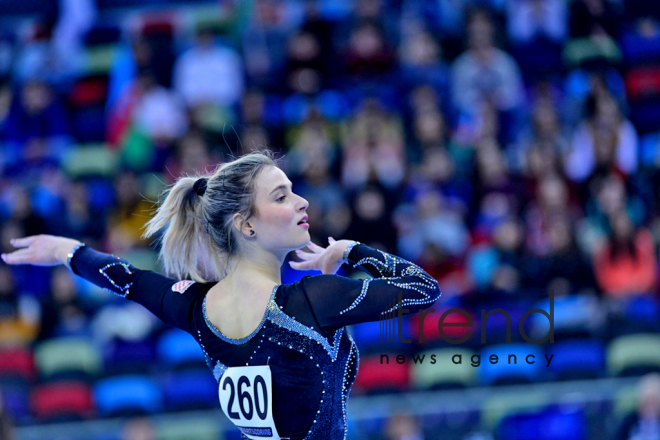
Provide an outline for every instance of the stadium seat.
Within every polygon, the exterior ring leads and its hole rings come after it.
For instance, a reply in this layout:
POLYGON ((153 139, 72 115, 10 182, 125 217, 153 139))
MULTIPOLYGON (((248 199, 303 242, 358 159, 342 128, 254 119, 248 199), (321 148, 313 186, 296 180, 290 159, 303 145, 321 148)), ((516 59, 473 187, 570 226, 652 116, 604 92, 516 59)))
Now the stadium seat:
MULTIPOLYGON (((407 344, 400 341, 395 337, 394 341, 389 340, 385 341, 382 332, 381 321, 362 323, 350 326, 350 334, 359 348, 362 355, 367 355, 394 351, 401 353, 409 354, 413 352, 413 344, 407 344)), ((407 327, 408 320, 404 317, 404 328, 407 327)), ((410 338, 412 336, 404 331, 404 337, 410 338)))
POLYGON ((530 383, 542 379, 543 368, 546 364, 546 362, 543 351, 536 345, 525 343, 515 344, 500 344, 486 347, 482 349, 481 354, 480 365, 477 369, 480 383, 484 385, 493 385, 516 384, 530 383), (498 359, 496 364, 492 364, 489 360, 492 355, 497 355, 498 359), (530 354, 529 361, 534 363, 528 363, 527 360, 530 354), (515 355, 515 357, 509 358, 509 355, 515 355))
POLYGON ((212 420, 206 419, 193 420, 189 419, 183 420, 165 420, 159 423, 156 427, 156 437, 160 440, 187 440, 191 439, 200 440, 221 440, 225 437, 221 434, 221 430, 218 423, 212 420))
POLYGON ((160 389, 156 382, 147 376, 133 375, 124 375, 100 380, 94 386, 94 395, 97 403, 97 407, 100 415, 105 417, 114 416, 124 416, 140 414, 149 414, 158 412, 162 410, 162 394, 160 389))
POLYGON ((660 61, 660 35, 641 35, 635 31, 630 31, 623 34, 621 38, 621 47, 624 57, 625 62, 629 66, 656 64, 660 61))
POLYGON ((11 348, 0 351, 0 379, 9 378, 20 378, 27 382, 31 381, 35 375, 35 371, 34 358, 32 352, 26 348, 17 347, 15 348, 11 348))
POLYGON ((497 429, 497 438, 509 440, 587 440, 587 421, 584 411, 579 408, 560 408, 553 406, 538 412, 523 414, 516 414, 508 416, 501 421, 497 429))
POLYGON ((165 380, 163 386, 163 391, 166 410, 186 410, 216 408, 218 407, 218 384, 209 370, 205 368, 172 373, 165 380))
POLYGON ((536 413, 548 406, 550 402, 550 398, 546 393, 530 390, 526 390, 523 392, 516 392, 494 395, 486 400, 482 408, 482 422, 485 427, 496 428, 504 418, 516 414, 521 414, 536 413))
MULTIPOLYGON (((76 140, 81 143, 102 142, 105 137, 105 108, 101 105, 91 106, 78 109, 72 113, 72 122, 73 134, 76 140)), ((89 166, 94 164, 86 164, 89 166)))
MULTIPOLYGON (((554 297, 554 330, 555 342, 566 340, 589 338, 600 331, 602 325, 601 314, 602 305, 595 295, 577 294, 554 297)), ((528 335, 533 338, 541 338, 548 334, 550 322, 546 316, 535 312, 529 316, 530 329, 528 335)), ((533 306, 542 309, 549 313, 549 299, 544 299, 533 306)))
POLYGON ((415 356, 420 356, 425 355, 423 363, 412 364, 412 383, 415 388, 420 389, 445 389, 467 387, 473 384, 475 376, 475 368, 470 365, 470 358, 476 353, 471 350, 460 348, 448 348, 444 349, 436 349, 430 350, 416 354, 415 356), (463 364, 457 365, 452 363, 452 357, 457 354, 462 354, 463 364), (431 365, 431 355, 436 355, 436 363, 431 365))
POLYGON ((653 167, 660 156, 660 132, 654 132, 641 137, 640 142, 640 150, 639 155, 640 165, 649 167, 653 167))
POLYGON ((107 78, 100 76, 88 76, 77 81, 71 88, 68 95, 69 102, 74 106, 78 108, 81 108, 104 104, 108 90, 107 78))
POLYGON ((372 346, 377 346, 381 341, 381 324, 379 320, 378 322, 374 322, 362 323, 350 326, 350 333, 355 342, 359 346, 361 351, 364 349, 364 353, 366 354, 372 346))
POLYGON ((132 249, 126 251, 122 253, 122 257, 128 261, 136 267, 140 268, 142 270, 146 270, 159 271, 158 258, 158 253, 151 249, 132 249))
POLYGON ((370 394, 376 394, 401 391, 407 390, 410 384, 411 374, 411 369, 410 364, 412 361, 407 355, 404 363, 400 364, 396 362, 397 353, 388 353, 389 357, 389 365, 383 357, 383 363, 380 362, 380 354, 368 356, 361 358, 358 373, 354 385, 354 389, 370 394))
POLYGON ((660 302, 654 297, 646 295, 641 295, 637 296, 629 297, 625 307, 625 315, 628 320, 638 322, 644 325, 649 326, 649 330, 653 333, 660 331, 660 302))
POLYGON ((104 25, 97 25, 91 28, 84 36, 84 44, 88 47, 101 46, 119 42, 121 38, 121 31, 118 26, 104 25))
POLYGON ((5 384, 3 383, 0 389, 0 394, 2 395, 3 407, 4 411, 17 423, 22 423, 30 419, 29 394, 29 387, 25 384, 19 384, 15 383, 11 384, 5 384))
POLYGON ((632 101, 647 97, 658 97, 660 94, 660 67, 654 66, 647 66, 643 67, 639 67, 629 70, 625 76, 625 80, 628 98, 632 101))
POLYGON ((46 341, 37 346, 35 350, 35 356, 38 370, 42 379, 48 379, 61 378, 62 376, 80 378, 81 373, 89 379, 95 378, 101 373, 102 367, 102 362, 100 354, 94 345, 86 339, 77 337, 66 337, 46 341))
POLYGON ((571 40, 564 46, 563 57, 567 65, 574 68, 594 60, 606 60, 611 63, 616 63, 620 61, 621 57, 621 52, 615 40, 611 38, 601 39, 597 41, 592 38, 576 38, 571 40))
POLYGON ((639 133, 643 134, 657 131, 660 121, 660 99, 656 96, 646 98, 637 100, 637 101, 630 103, 630 119, 639 133))
POLYGON ((577 340, 558 342, 556 344, 548 345, 546 349, 546 354, 554 356, 549 368, 554 377, 561 380, 578 379, 589 379, 601 377, 604 373, 605 369, 605 347, 601 341, 588 339, 586 340, 577 340))
POLYGON ((635 376, 647 373, 653 371, 660 371, 660 334, 637 334, 618 337, 610 342, 607 354, 607 364, 608 372, 614 376, 635 376))
POLYGON ((79 420, 87 418, 93 415, 94 409, 93 398, 90 385, 84 382, 76 381, 59 381, 37 386, 32 390, 30 398, 32 411, 35 417, 42 422, 47 420, 51 421, 58 420, 79 420))
POLYGON ((206 366, 203 352, 199 344, 190 334, 178 329, 172 329, 162 334, 159 340, 157 348, 158 358, 164 363, 172 368, 192 366, 206 366))
POLYGON ((63 161, 63 167, 66 173, 72 178, 77 178, 91 176, 99 176, 110 177, 114 175, 117 167, 117 156, 108 148, 102 144, 81 146, 72 150, 63 161))
POLYGON ((150 338, 139 341, 128 341, 118 338, 114 338, 104 349, 104 360, 106 375, 111 374, 115 375, 120 374, 128 374, 141 373, 146 371, 156 362, 156 351, 155 342, 150 338))
POLYGON ((110 44, 108 45, 101 45, 89 48, 86 51, 86 74, 107 74, 110 70, 118 45, 110 44))

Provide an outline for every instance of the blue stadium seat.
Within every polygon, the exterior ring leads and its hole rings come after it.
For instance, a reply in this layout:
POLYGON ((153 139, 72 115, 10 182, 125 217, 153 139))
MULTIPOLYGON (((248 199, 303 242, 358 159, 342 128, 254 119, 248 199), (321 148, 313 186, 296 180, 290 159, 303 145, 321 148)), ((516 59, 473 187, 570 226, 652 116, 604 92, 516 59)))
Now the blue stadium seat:
POLYGON ((186 410, 215 408, 219 406, 218 385, 208 368, 203 369, 197 369, 179 372, 168 375, 163 384, 163 390, 166 409, 171 410, 186 410))
POLYGON ((2 384, 1 393, 4 407, 4 411, 8 414, 10 418, 18 423, 22 423, 29 419, 30 413, 28 395, 28 387, 20 384, 16 385, 12 385, 2 384))
POLYGON ((542 379, 543 368, 546 364, 543 351, 538 345, 523 343, 513 344, 499 344, 486 347, 481 350, 480 366, 477 367, 479 380, 483 385, 511 384, 530 383, 542 379), (493 355, 498 355, 498 361, 495 365, 490 363, 489 358, 493 355), (527 357, 532 355, 529 360, 531 364, 526 361, 527 357), (509 355, 515 355, 515 358, 511 356, 509 364, 509 355))
POLYGON ((157 383, 152 379, 146 376, 134 375, 126 375, 103 379, 97 382, 94 387, 94 394, 100 416, 104 417, 115 416, 126 416, 138 414, 149 414, 158 412, 162 410, 162 393, 157 383))
POLYGON ((660 61, 660 36, 650 37, 640 35, 636 31, 624 33, 621 39, 621 47, 626 63, 630 66, 649 64, 651 63, 656 64, 660 61))
POLYGON ((499 425, 497 431, 497 438, 509 440, 587 440, 587 421, 583 410, 576 408, 565 409, 552 406, 536 413, 516 414, 504 418, 499 425))
POLYGON ((106 374, 129 374, 145 372, 156 360, 156 351, 155 342, 149 338, 139 341, 127 341, 119 338, 115 338, 104 348, 104 361, 106 374))
POLYGON ((559 342, 547 346, 546 351, 547 356, 554 355, 551 363, 549 367, 551 373, 558 379, 584 379, 601 377, 605 371, 605 348, 603 343, 597 340, 576 340, 559 342))
POLYGON ((199 344, 190 334, 178 329, 173 329, 166 332, 160 337, 157 348, 158 358, 167 365, 173 368, 188 366, 192 364, 206 366, 203 352, 199 344))

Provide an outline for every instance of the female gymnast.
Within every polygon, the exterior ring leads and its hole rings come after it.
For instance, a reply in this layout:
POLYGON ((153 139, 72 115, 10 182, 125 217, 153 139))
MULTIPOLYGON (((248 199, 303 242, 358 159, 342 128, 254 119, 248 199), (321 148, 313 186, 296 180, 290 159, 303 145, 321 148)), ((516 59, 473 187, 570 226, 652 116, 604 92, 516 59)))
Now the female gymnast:
POLYGON ((218 383, 220 405, 225 415, 241 430, 243 439, 346 439, 347 429, 346 401, 358 369, 359 357, 355 343, 345 330, 346 325, 379 320, 382 314, 396 310, 399 296, 410 314, 432 305, 440 296, 439 284, 429 274, 411 262, 352 240, 330 240, 326 248, 310 242, 307 220, 308 201, 293 192, 291 183, 270 152, 255 152, 218 166, 210 177, 183 177, 163 193, 164 197, 154 217, 146 225, 144 237, 157 236, 161 242, 160 257, 169 276, 136 268, 122 258, 97 251, 74 239, 47 235, 28 236, 10 241, 18 249, 1 257, 7 263, 49 266, 65 263, 74 273, 112 293, 143 305, 164 322, 184 330, 197 340, 218 383), (322 274, 305 277, 291 284, 281 284, 280 268, 289 252, 294 251, 302 261, 289 263, 298 270, 320 270, 322 274), (334 274, 344 262, 369 274, 370 278, 358 280, 334 274))

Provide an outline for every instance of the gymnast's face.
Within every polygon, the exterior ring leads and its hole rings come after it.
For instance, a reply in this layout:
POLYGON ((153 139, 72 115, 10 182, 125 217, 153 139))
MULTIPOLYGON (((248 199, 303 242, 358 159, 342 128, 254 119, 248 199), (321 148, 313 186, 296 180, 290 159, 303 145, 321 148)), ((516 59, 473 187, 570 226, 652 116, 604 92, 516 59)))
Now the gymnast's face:
POLYGON ((258 214, 247 222, 252 227, 247 229, 247 237, 250 233, 249 229, 253 229, 255 233, 254 238, 266 248, 274 251, 283 250, 287 252, 304 247, 310 242, 309 226, 306 222, 306 210, 309 205, 308 201, 292 191, 292 184, 283 171, 277 167, 267 166, 257 176, 255 180, 255 202, 258 214))

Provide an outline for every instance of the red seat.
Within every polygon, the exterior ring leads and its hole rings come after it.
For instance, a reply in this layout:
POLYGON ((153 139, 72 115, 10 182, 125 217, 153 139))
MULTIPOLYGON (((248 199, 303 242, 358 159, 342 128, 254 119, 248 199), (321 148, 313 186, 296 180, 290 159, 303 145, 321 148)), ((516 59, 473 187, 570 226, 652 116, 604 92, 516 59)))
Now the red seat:
POLYGON ((94 403, 91 388, 87 383, 75 381, 59 381, 35 387, 31 393, 31 406, 33 414, 40 420, 65 416, 72 416, 83 419, 92 416, 94 411, 94 403))
POLYGON ((144 15, 140 34, 146 37, 159 35, 172 36, 175 31, 175 24, 174 20, 175 18, 172 13, 162 12, 145 16, 144 15))
POLYGON ((18 347, 0 351, 0 377, 9 376, 15 377, 18 376, 28 381, 34 379, 35 371, 34 358, 32 352, 25 348, 18 347))
POLYGON ((85 107, 103 104, 106 98, 108 85, 106 80, 100 77, 89 77, 80 80, 72 87, 69 93, 69 99, 71 103, 77 107, 85 107))
POLYGON ((372 392, 393 391, 402 391, 407 389, 411 381, 410 364, 412 361, 409 356, 405 356, 405 361, 402 365, 396 362, 397 353, 388 353, 389 359, 389 365, 384 357, 381 365, 381 354, 372 355, 360 359, 358 374, 354 383, 354 387, 358 390, 368 393, 372 392))
POLYGON ((641 99, 647 97, 655 97, 660 95, 660 67, 652 66, 632 68, 626 76, 625 82, 629 99, 634 100, 641 99))

